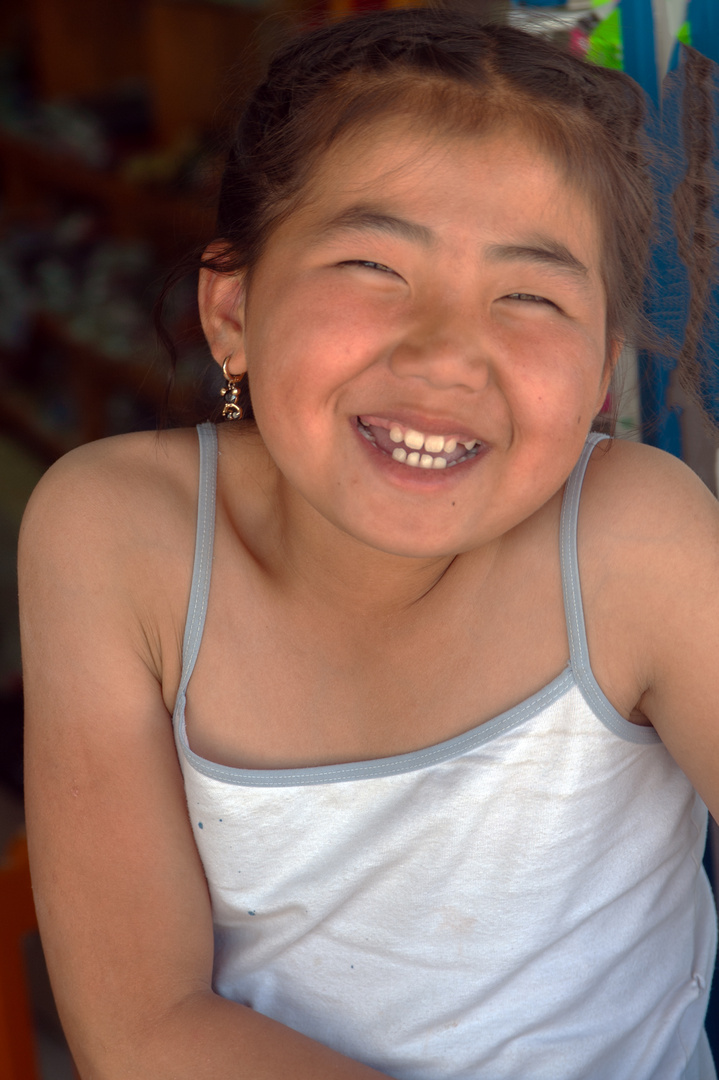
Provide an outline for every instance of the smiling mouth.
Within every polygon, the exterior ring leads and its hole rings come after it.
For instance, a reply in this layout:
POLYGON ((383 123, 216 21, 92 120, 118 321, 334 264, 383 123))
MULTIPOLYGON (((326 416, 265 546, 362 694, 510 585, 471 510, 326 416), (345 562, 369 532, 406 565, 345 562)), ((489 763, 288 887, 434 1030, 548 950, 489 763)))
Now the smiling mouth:
POLYGON ((366 423, 358 416, 357 421, 357 429, 364 438, 398 463, 410 467, 437 470, 446 469, 471 460, 484 448, 484 444, 474 439, 463 442, 454 437, 424 433, 395 424, 387 427, 366 423))

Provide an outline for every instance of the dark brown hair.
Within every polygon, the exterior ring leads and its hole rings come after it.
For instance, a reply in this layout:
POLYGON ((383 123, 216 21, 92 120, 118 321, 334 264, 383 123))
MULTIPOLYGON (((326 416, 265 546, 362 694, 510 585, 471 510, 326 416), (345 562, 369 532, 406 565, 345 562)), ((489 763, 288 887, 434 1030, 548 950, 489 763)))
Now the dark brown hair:
MULTIPOLYGON (((603 242, 602 270, 607 301, 607 341, 620 339, 644 348, 656 342, 642 310, 655 203, 644 130, 645 100, 641 89, 623 73, 592 65, 545 40, 508 26, 484 25, 465 12, 426 8, 391 10, 336 22, 292 40, 274 56, 266 76, 245 106, 233 135, 219 197, 217 232, 223 243, 199 264, 219 273, 252 272, 274 227, 300 203, 306 185, 320 157, 338 139, 353 134, 385 116, 405 115, 431 132, 484 134, 501 129, 520 131, 544 150, 591 204, 597 215, 603 242)), ((686 350, 695 351, 695 343, 688 334, 686 350)))

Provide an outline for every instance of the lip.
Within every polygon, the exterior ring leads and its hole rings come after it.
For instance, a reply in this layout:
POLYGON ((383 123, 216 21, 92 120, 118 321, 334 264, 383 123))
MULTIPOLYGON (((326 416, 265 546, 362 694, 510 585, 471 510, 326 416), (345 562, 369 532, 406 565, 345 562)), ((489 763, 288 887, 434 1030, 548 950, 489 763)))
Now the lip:
MULTIPOLYGON (((369 441, 359 430, 358 419, 364 424, 367 413, 352 418, 352 427, 356 438, 377 467, 381 468, 388 478, 402 488, 443 491, 461 481, 468 471, 486 456, 490 448, 485 443, 468 459, 441 470, 407 466, 394 460, 391 456, 374 443, 369 441)), ((426 434, 444 434, 448 430, 436 428, 435 431, 424 429, 426 434)), ((393 414, 391 419, 401 423, 400 417, 393 414)), ((467 439, 476 437, 467 435, 467 439)))
POLYGON ((421 432, 426 435, 441 435, 454 438, 459 442, 466 442, 474 440, 486 444, 486 440, 475 432, 457 423, 456 419, 437 417, 430 417, 399 408, 396 412, 381 414, 358 414, 359 420, 366 426, 378 426, 389 430, 395 423, 406 429, 411 429, 421 432))

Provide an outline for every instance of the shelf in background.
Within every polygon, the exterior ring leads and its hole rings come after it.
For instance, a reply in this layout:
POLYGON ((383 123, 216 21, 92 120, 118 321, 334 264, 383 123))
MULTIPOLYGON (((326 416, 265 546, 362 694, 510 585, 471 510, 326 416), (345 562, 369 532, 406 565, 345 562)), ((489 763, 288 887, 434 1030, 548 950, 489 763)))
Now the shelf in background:
MULTIPOLYGON (((61 350, 64 360, 57 384, 72 396, 76 406, 77 420, 57 422, 49 418, 44 407, 52 397, 52 390, 42 378, 37 381, 46 400, 11 379, 0 382, 0 427, 23 443, 34 453, 49 464, 74 447, 115 432, 108 417, 114 396, 125 393, 146 407, 151 424, 167 405, 169 413, 184 412, 190 413, 201 390, 201 373, 176 380, 168 396, 169 367, 163 367, 159 358, 148 355, 119 360, 104 354, 93 343, 76 340, 60 320, 44 314, 36 317, 34 339, 36 346, 44 342, 61 350)), ((16 370, 19 355, 6 353, 5 357, 16 370)), ((4 355, 0 349, 0 368, 4 355)))
POLYGON ((209 205, 209 196, 199 195, 195 199, 169 191, 132 184, 116 172, 93 168, 67 153, 55 152, 40 144, 5 131, 0 131, 0 163, 7 206, 15 214, 32 209, 43 196, 61 193, 102 208, 107 218, 109 229, 119 237, 147 236, 162 252, 186 250, 189 245, 205 242, 212 237, 214 228, 214 208, 209 205))
POLYGON ((79 432, 65 427, 56 428, 44 422, 38 412, 36 404, 30 394, 11 385, 0 385, 0 429, 16 439, 43 462, 50 464, 83 441, 79 432))

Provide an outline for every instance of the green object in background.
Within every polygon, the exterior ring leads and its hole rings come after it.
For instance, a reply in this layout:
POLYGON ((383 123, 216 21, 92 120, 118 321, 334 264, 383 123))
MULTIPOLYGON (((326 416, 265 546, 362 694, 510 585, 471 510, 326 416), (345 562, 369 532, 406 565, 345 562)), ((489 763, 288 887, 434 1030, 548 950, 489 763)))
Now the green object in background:
POLYGON ((687 46, 691 46, 691 30, 689 22, 687 20, 680 29, 677 36, 679 42, 687 46))
MULTIPOLYGON (((610 15, 599 23, 590 34, 587 58, 598 65, 613 69, 622 70, 623 66, 623 52, 621 18, 621 3, 610 15)), ((689 21, 685 21, 678 33, 678 41, 685 45, 691 46, 691 30, 689 21)), ((597 8, 603 5, 608 0, 592 0, 592 7, 597 8)))
POLYGON ((620 14, 618 8, 607 19, 600 23, 590 35, 589 40, 588 59, 595 63, 608 68, 621 70, 623 65, 623 53, 620 14))
MULTIPOLYGON (((591 61, 601 66, 614 69, 621 70, 623 66, 623 52, 620 10, 618 6, 607 18, 599 22, 589 36, 589 44, 587 58, 591 61)), ((592 7, 600 7, 607 0, 593 0, 592 7)))

